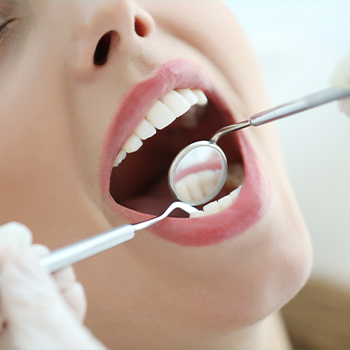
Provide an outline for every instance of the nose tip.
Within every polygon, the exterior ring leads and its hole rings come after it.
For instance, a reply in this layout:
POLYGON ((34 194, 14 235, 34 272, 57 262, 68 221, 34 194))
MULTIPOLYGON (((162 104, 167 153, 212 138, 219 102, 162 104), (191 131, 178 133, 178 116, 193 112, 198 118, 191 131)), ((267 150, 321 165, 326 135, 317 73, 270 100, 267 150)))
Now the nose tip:
POLYGON ((99 68, 107 63, 112 53, 118 46, 122 45, 129 48, 136 44, 138 38, 144 38, 150 35, 154 28, 154 22, 152 16, 147 12, 139 7, 132 1, 98 1, 88 4, 84 2, 83 7, 79 9, 78 36, 74 61, 74 66, 75 74, 81 79, 87 79, 93 71, 99 68))

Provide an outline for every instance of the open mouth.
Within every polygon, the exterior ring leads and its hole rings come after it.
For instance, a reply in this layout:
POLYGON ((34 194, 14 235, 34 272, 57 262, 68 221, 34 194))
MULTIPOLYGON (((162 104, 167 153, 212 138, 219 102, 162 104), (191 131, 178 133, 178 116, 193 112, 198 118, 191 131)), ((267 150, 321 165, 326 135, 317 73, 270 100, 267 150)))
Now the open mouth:
MULTIPOLYGON (((213 102, 208 100, 203 90, 184 88, 170 91, 154 104, 117 155, 111 176, 110 185, 110 192, 115 202, 130 209, 149 214, 160 215, 173 200, 167 184, 167 177, 169 166, 176 155, 182 148, 195 141, 209 139, 216 130, 227 123, 220 110, 213 102)), ((242 184, 244 177, 242 160, 238 145, 232 137, 230 142, 223 143, 222 148, 229 150, 229 172, 226 183, 217 199, 205 206, 202 211, 195 213, 196 217, 214 214, 226 209, 230 206, 237 197, 238 193, 237 188, 242 184)), ((182 181, 183 189, 189 197, 194 196, 199 192, 203 193, 210 190, 210 183, 215 180, 215 172, 207 170, 199 181, 193 181, 192 177, 187 177, 182 181)), ((177 215, 181 214, 180 210, 177 215)))
MULTIPOLYGON (((138 84, 123 100, 110 127, 105 145, 105 155, 102 166, 102 188, 108 191, 112 206, 130 222, 139 222, 149 218, 149 214, 159 216, 174 200, 169 190, 167 178, 169 167, 177 153, 192 142, 210 139, 219 128, 234 123, 232 114, 225 105, 211 82, 198 66, 184 60, 170 61, 161 67, 154 77, 138 84)), ((186 220, 187 230, 179 227, 179 222, 183 224, 182 211, 175 212, 176 218, 169 218, 150 230, 162 237, 184 245, 212 244, 244 231, 261 217, 263 213, 265 187, 256 158, 247 142, 236 133, 221 138, 219 144, 228 158, 228 175, 225 185, 215 199, 193 215, 194 219, 186 220), (209 221, 211 226, 219 223, 217 227, 208 228, 209 221), (253 203, 249 200, 252 196, 256 197, 253 203), (225 229, 220 231, 222 224, 225 229), (252 180, 256 182, 251 186, 252 180)), ((192 196, 197 190, 206 191, 211 175, 208 171, 204 180, 195 184, 189 180, 185 183, 186 191, 192 196)))

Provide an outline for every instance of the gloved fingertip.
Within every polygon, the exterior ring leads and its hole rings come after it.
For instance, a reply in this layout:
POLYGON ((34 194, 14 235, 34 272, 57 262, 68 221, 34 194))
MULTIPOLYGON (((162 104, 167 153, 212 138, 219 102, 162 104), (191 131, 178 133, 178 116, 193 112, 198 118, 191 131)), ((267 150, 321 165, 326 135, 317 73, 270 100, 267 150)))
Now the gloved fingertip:
POLYGON ((0 227, 0 241, 2 246, 12 246, 17 249, 20 249, 30 245, 32 242, 32 234, 29 228, 21 223, 15 222, 10 222, 1 226, 0 227))
POLYGON ((50 253, 50 249, 48 247, 41 244, 34 244, 29 247, 30 251, 32 251, 35 255, 39 257, 43 257, 49 254, 50 253))
POLYGON ((81 323, 83 322, 86 314, 87 306, 84 288, 82 284, 80 282, 76 282, 72 287, 62 294, 65 300, 76 317, 81 323))
POLYGON ((60 310, 60 304, 62 300, 55 286, 54 281, 44 268, 40 263, 39 258, 28 249, 20 251, 9 258, 4 263, 2 274, 2 280, 1 293, 4 301, 3 306, 4 314, 10 319, 19 321, 19 320, 27 317, 32 318, 31 313, 35 317, 35 310, 44 310, 53 309, 60 310))
POLYGON ((333 74, 330 80, 331 85, 338 87, 345 88, 350 88, 350 54, 348 54, 339 64, 333 73, 333 74))
POLYGON ((46 274, 44 269, 40 262, 38 257, 28 248, 24 250, 18 251, 5 261, 3 271, 3 277, 6 278, 9 274, 16 278, 27 280, 32 279, 38 279, 45 278, 46 274))
POLYGON ((338 101, 338 103, 340 111, 346 114, 350 117, 350 98, 346 98, 348 99, 343 99, 338 101))
POLYGON ((76 281, 76 275, 74 270, 72 266, 68 266, 63 269, 56 272, 52 274, 53 278, 54 278, 57 286, 60 291, 63 292, 71 287, 76 281))

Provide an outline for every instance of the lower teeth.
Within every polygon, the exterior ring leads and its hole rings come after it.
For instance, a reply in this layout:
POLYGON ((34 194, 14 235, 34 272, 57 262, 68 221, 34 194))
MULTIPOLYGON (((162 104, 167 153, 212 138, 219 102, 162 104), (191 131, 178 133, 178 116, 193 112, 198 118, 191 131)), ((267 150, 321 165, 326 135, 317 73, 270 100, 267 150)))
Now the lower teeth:
POLYGON ((225 188, 229 190, 235 189, 229 193, 230 194, 221 198, 217 201, 214 201, 209 203, 203 207, 203 211, 199 211, 191 214, 190 218, 200 217, 212 215, 223 211, 229 207, 237 198, 240 192, 244 178, 244 170, 242 164, 238 163, 234 163, 236 164, 229 165, 228 170, 227 179, 225 183, 225 188))
POLYGON ((190 218, 194 218, 213 215, 225 210, 226 209, 236 200, 240 192, 242 185, 241 185, 233 191, 228 195, 216 201, 211 202, 203 207, 203 211, 201 211, 195 212, 190 214, 190 218))

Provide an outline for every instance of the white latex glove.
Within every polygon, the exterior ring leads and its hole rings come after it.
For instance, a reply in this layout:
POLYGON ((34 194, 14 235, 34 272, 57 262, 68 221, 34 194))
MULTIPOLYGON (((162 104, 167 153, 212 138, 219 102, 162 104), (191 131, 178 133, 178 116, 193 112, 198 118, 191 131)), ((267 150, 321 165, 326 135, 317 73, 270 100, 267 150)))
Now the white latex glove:
POLYGON ((41 266, 38 257, 48 253, 48 249, 40 245, 30 245, 32 241, 32 234, 26 226, 13 222, 0 227, 0 272, 2 277, 0 298, 1 306, 1 316, 4 321, 2 330, 0 334, 0 349, 107 349, 91 333, 82 323, 85 315, 86 301, 83 287, 76 279, 73 268, 69 267, 51 275, 41 266))
MULTIPOLYGON (((331 84, 335 86, 340 87, 350 88, 350 54, 348 54, 340 63, 335 70, 331 79, 331 84)), ((348 98, 338 101, 340 110, 346 114, 350 117, 350 98, 348 98)))

